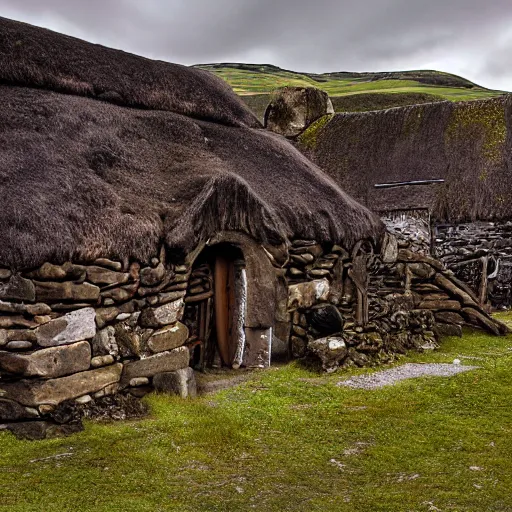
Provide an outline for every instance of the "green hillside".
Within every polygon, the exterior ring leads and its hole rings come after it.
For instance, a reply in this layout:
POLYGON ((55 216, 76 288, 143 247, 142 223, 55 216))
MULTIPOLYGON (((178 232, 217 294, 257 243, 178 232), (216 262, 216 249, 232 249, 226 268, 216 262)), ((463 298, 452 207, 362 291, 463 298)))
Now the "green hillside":
POLYGON ((269 65, 230 63, 197 65, 197 67, 211 71, 229 83, 237 94, 261 117, 273 91, 283 86, 313 86, 326 91, 333 99, 333 103, 337 111, 365 111, 419 103, 448 100, 459 101, 486 98, 503 94, 503 92, 486 89, 458 76, 437 71, 418 71, 363 73, 341 72, 318 74, 293 72, 269 65))

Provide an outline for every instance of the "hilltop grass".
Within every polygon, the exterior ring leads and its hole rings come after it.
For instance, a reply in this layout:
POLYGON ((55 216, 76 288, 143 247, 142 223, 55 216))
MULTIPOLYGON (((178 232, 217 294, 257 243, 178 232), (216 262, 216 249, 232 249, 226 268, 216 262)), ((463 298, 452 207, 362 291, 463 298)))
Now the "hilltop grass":
POLYGON ((0 434, 0 509, 11 512, 48 511, 142 512, 147 511, 227 511, 250 510, 273 511, 508 511, 512 509, 512 427, 510 407, 512 392, 512 337, 497 338, 469 331, 462 339, 447 338, 438 352, 405 356, 401 362, 451 362, 456 357, 482 368, 450 378, 414 379, 375 391, 353 390, 335 386, 340 379, 369 370, 353 370, 328 376, 308 370, 295 363, 256 374, 247 382, 235 388, 187 402, 164 396, 151 396, 148 400, 154 415, 146 420, 105 425, 87 424, 85 432, 66 439, 32 442, 17 441, 7 433, 0 434))
MULTIPOLYGON (((202 67, 216 74, 230 84, 233 89, 257 115, 261 120, 273 93, 278 89, 286 86, 301 87, 316 87, 325 91, 332 97, 336 112, 368 111, 426 102, 427 101, 465 101, 489 98, 503 94, 503 92, 490 90, 474 85, 459 77, 455 77, 441 72, 413 72, 418 76, 430 79, 433 83, 423 83, 413 79, 407 79, 410 73, 393 73, 393 77, 403 75, 403 79, 381 79, 359 76, 341 78, 327 74, 318 76, 316 80, 306 74, 296 73, 276 68, 271 69, 267 66, 252 70, 218 65, 203 65, 202 67), (443 78, 458 85, 435 85, 436 79, 442 83, 443 78)), ((250 66, 256 68, 256 64, 250 66)))
POLYGON ((452 101, 459 101, 492 97, 503 93, 499 91, 494 91, 477 87, 472 88, 439 86, 421 83, 414 80, 375 80, 363 81, 359 79, 327 79, 321 82, 314 80, 306 75, 284 71, 274 72, 255 72, 241 69, 225 68, 217 68, 212 71, 230 84, 236 93, 242 96, 256 94, 269 94, 278 88, 286 86, 306 87, 311 86, 319 88, 325 91, 331 96, 342 96, 354 94, 377 92, 384 93, 430 93, 452 101))

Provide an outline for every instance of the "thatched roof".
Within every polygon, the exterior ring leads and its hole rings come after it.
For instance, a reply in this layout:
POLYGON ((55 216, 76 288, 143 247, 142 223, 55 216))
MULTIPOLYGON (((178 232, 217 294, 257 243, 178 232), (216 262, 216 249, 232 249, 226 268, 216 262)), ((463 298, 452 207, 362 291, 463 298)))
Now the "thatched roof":
MULTIPOLYGON (((384 228, 379 219, 344 193, 323 173, 281 136, 244 126, 236 127, 200 119, 193 102, 185 101, 186 110, 195 112, 194 118, 170 111, 128 108, 91 98, 32 87, 27 78, 22 85, 0 85, 0 264, 17 268, 35 266, 47 261, 86 260, 101 256, 147 260, 156 253, 162 240, 173 253, 191 251, 199 242, 222 230, 238 230, 248 233, 261 243, 278 245, 292 238, 306 238, 341 243, 349 247, 362 238, 380 239, 384 228)), ((219 112, 234 112, 237 104, 230 93, 219 99, 218 81, 212 78, 212 103, 219 112)), ((183 97, 190 88, 188 72, 182 72, 177 82, 170 66, 170 75, 157 74, 164 84, 174 80, 174 98, 183 97)), ((75 41, 67 48, 68 37, 50 34, 64 53, 73 53, 75 41)), ((106 49, 88 44, 88 62, 96 62, 95 51, 104 56, 106 49)), ((201 90, 200 106, 209 104, 210 88, 201 90)), ((25 56, 20 63, 22 69, 30 69, 30 61, 25 56)), ((126 58, 126 54, 109 50, 112 57, 126 58)), ((146 84, 157 83, 147 70, 146 84)), ((125 92, 132 89, 127 76, 124 82, 125 92)), ((143 97, 146 87, 135 80, 143 97)), ((46 88, 58 88, 48 79, 46 88)), ((40 30, 43 37, 50 37, 48 31, 40 30)), ((151 62, 141 58, 144 65, 151 67, 151 62)), ((162 71, 167 65, 156 63, 162 71)), ((172 108, 179 112, 179 102, 172 108)))
POLYGON ((152 60, 87 42, 51 31, 0 17, 0 83, 48 89, 64 93, 96 98, 125 106, 170 111, 201 119, 237 126, 260 126, 259 121, 223 80, 204 70, 152 60))
POLYGON ((463 220, 512 219, 512 95, 492 99, 458 103, 442 102, 365 113, 337 114, 315 134, 315 142, 311 156, 335 181, 354 197, 376 212, 404 208, 428 208, 436 220, 452 221, 463 220), (445 184, 417 185, 376 190, 374 184, 404 181, 445 179, 445 184))

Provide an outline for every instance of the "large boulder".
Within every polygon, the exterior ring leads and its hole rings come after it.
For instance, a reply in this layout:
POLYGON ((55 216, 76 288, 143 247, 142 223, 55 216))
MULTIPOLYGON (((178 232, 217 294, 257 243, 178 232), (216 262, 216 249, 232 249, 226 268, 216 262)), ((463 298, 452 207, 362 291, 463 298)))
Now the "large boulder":
POLYGON ((325 92, 312 87, 308 88, 286 87, 277 92, 266 110, 264 119, 265 127, 269 130, 284 136, 292 138, 301 134, 307 127, 320 118, 328 114, 333 114, 334 110, 331 101, 325 92))

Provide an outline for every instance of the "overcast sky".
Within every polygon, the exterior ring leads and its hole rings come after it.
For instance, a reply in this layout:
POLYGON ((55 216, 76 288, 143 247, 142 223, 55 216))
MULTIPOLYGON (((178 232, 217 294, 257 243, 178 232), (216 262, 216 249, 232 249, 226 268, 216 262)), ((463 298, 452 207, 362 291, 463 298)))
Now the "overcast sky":
POLYGON ((489 88, 512 90, 512 0, 187 0, 0 0, 0 15, 42 26, 98 43, 154 58, 185 64, 227 62, 271 63, 291 70, 316 72, 339 71, 383 71, 413 69, 436 69, 461 75, 489 88))

